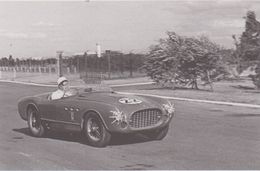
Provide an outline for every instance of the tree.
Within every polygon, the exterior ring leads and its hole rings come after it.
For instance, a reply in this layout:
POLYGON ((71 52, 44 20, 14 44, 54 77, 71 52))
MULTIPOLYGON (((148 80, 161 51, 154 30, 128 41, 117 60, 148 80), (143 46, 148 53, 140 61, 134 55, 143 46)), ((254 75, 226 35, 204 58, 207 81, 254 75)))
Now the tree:
POLYGON ((1 66, 9 66, 9 61, 7 57, 3 57, 2 59, 1 57, 1 66))
POLYGON ((15 65, 15 61, 12 56, 13 55, 9 55, 9 60, 8 58, 9 66, 14 66, 15 65))
POLYGON ((167 32, 167 39, 161 39, 157 45, 152 46, 143 67, 146 71, 147 75, 157 82, 165 86, 169 86, 173 88, 178 85, 191 86, 191 88, 198 89, 198 85, 197 80, 200 78, 206 82, 206 84, 210 84, 213 91, 212 82, 221 75, 225 74, 225 70, 223 67, 223 63, 221 63, 221 59, 220 52, 221 48, 216 44, 212 42, 205 36, 198 37, 200 38, 179 36, 174 32, 167 32))
POLYGON ((255 13, 252 11, 248 11, 247 14, 246 19, 245 30, 242 34, 241 39, 241 49, 243 54, 242 55, 243 60, 257 60, 260 56, 259 57, 260 47, 260 21, 259 23, 256 19, 255 13))
POLYGON ((239 58, 239 70, 241 71, 244 69, 243 64, 245 67, 254 66, 256 74, 254 75, 250 75, 254 84, 255 84, 257 89, 260 89, 260 72, 258 68, 260 68, 260 22, 256 20, 256 16, 254 11, 248 11, 246 16, 245 19, 245 30, 242 34, 239 41, 233 36, 235 40, 236 50, 237 57, 239 58))
POLYGON ((16 66, 20 66, 20 59, 18 58, 16 58, 15 63, 16 66))

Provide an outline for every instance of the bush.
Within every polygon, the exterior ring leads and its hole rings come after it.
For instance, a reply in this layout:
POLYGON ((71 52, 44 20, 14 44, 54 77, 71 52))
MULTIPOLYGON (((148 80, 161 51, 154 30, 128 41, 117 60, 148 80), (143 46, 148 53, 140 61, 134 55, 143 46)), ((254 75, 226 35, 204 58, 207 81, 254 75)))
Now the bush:
POLYGON ((222 48, 216 44, 210 41, 207 37, 203 36, 197 38, 180 36, 174 32, 167 32, 168 38, 160 40, 158 44, 151 47, 143 67, 148 75, 156 82, 165 87, 175 88, 177 86, 190 86, 195 89, 198 89, 197 79, 201 79, 211 86, 213 91, 212 82, 220 79, 219 75, 225 74, 225 70, 224 65, 221 59, 221 54, 222 48))
POLYGON ((249 76, 252 80, 257 89, 259 89, 260 91, 260 64, 259 62, 255 70, 256 74, 257 75, 251 75, 249 76))

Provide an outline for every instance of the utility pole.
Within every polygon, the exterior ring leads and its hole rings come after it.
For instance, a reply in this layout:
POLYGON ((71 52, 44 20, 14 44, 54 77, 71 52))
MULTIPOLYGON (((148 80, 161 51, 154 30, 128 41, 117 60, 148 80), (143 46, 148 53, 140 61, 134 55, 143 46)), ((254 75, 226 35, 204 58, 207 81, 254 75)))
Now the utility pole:
POLYGON ((101 47, 97 42, 96 46, 97 50, 96 53, 98 58, 102 57, 101 56, 101 47))
POLYGON ((62 69, 62 57, 63 51, 57 51, 58 61, 57 59, 58 63, 57 61, 58 71, 58 76, 61 77, 63 76, 62 69))
POLYGON ((76 56, 77 66, 76 65, 77 71, 79 74, 80 72, 80 57, 78 56, 76 56))
POLYGON ((97 69, 98 67, 97 71, 98 69, 97 74, 99 80, 97 80, 101 83, 102 78, 101 65, 101 47, 97 42, 96 46, 97 50, 96 48, 97 62, 98 62, 97 65, 97 69))
POLYGON ((129 65, 130 73, 130 77, 133 77, 133 59, 132 58, 133 56, 131 52, 129 55, 129 65))
POLYGON ((110 50, 106 50, 106 52, 108 59, 108 78, 111 79, 111 58, 110 53, 111 51, 110 50))
POLYGON ((29 72, 32 72, 32 67, 31 69, 32 65, 32 58, 29 58, 29 72))
MULTIPOLYGON (((10 50, 9 59, 12 58, 12 46, 13 46, 11 42, 10 46, 10 50)), ((10 63, 11 61, 9 60, 8 62, 10 67, 10 63)), ((11 66, 12 66, 12 65, 11 64, 11 66)))
POLYGON ((87 80, 88 75, 88 71, 87 60, 87 52, 84 53, 85 69, 85 77, 87 80))

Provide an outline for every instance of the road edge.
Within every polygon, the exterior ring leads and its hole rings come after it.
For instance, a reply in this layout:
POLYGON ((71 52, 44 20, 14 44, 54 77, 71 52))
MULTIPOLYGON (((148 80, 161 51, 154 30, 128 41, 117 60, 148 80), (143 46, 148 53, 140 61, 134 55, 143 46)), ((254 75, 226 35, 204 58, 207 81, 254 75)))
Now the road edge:
MULTIPOLYGON (((260 108, 260 105, 244 103, 229 102, 221 101, 203 100, 198 99, 194 99, 175 97, 165 96, 149 94, 137 93, 119 92, 117 92, 121 94, 132 95, 137 95, 155 97, 162 98, 172 100, 184 101, 201 103, 205 103, 221 105, 236 106, 241 107, 256 108, 260 108)), ((19 84, 28 85, 38 86, 45 87, 57 87, 57 85, 49 84, 30 83, 26 82, 16 81, 4 80, 0 80, 0 82, 9 83, 19 84)), ((133 83, 129 84, 113 85, 109 85, 112 87, 119 87, 128 86, 141 85, 150 84, 153 82, 148 82, 150 83, 133 83)), ((73 87, 82 87, 80 86, 70 86, 73 87)))

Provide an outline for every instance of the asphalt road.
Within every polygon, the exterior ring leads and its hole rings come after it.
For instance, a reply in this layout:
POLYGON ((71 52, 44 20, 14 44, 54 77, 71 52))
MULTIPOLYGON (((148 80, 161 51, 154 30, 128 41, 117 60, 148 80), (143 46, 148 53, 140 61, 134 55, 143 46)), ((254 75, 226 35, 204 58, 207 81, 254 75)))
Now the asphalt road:
POLYGON ((259 109, 255 109, 217 105, 176 101, 176 114, 170 126, 170 131, 166 138, 161 141, 149 141, 141 136, 129 136, 118 137, 112 140, 111 144, 105 148, 95 148, 82 143, 79 135, 75 135, 63 133, 54 133, 45 138, 36 138, 29 135, 26 122, 21 119, 17 112, 17 102, 19 98, 53 90, 53 88, 39 87, 5 83, 0 83, 0 169, 21 169, 32 170, 41 169, 45 170, 50 169, 54 170, 59 169, 71 169, 76 170, 80 169, 89 170, 93 169, 103 170, 108 169, 112 170, 117 169, 123 170, 127 169, 134 170, 143 169, 141 170, 188 169, 243 169, 247 170, 252 169, 260 169, 260 113, 259 109))

